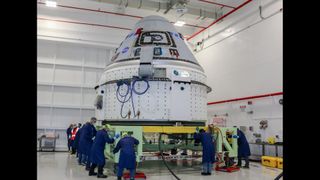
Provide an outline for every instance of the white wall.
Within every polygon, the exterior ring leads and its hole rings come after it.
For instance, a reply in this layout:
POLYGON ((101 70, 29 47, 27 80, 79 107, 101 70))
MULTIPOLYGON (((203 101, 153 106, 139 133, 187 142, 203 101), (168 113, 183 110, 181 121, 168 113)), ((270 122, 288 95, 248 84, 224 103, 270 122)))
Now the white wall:
POLYGON ((226 118, 226 126, 236 126, 238 127, 243 126, 247 127, 246 136, 247 134, 249 142, 254 140, 252 133, 259 133, 262 135, 262 139, 265 140, 270 136, 279 135, 279 141, 283 140, 282 132, 283 134, 282 113, 283 107, 279 104, 279 100, 283 98, 281 94, 280 96, 273 96, 255 99, 231 102, 218 104, 208 105, 208 120, 212 119, 215 115, 226 118), (247 101, 252 101, 251 108, 253 112, 252 114, 246 112, 242 112, 240 108, 241 105, 245 105, 248 107, 247 101), (268 128, 264 130, 259 128, 259 122, 262 120, 268 120, 268 128), (249 131, 249 126, 253 126, 253 131, 249 131), (228 116, 224 116, 227 112, 228 116))
MULTIPOLYGON (((208 78, 207 83, 214 90, 208 96, 208 102, 212 102, 237 98, 273 93, 282 91, 283 76, 282 63, 283 54, 282 45, 283 31, 282 22, 282 0, 264 0, 262 1, 254 1, 226 18, 220 23, 213 26, 203 33, 192 39, 192 43, 205 39, 203 49, 195 53, 198 60, 204 69, 208 78), (274 13, 274 15, 263 20, 259 14, 259 5, 262 4, 262 16, 266 17, 274 13)), ((261 132, 264 140, 269 136, 279 135, 282 142, 282 105, 279 105, 278 100, 283 96, 276 96, 274 97, 262 98, 253 100, 253 115, 240 111, 240 105, 248 103, 245 101, 241 101, 229 103, 217 104, 208 106, 208 118, 211 120, 214 114, 220 115, 228 112, 227 122, 227 126, 253 126, 255 132, 261 132), (265 130, 260 130, 258 126, 259 122, 264 119, 269 121, 269 127, 265 130)), ((248 138, 251 140, 253 132, 248 132, 248 138)))
MULTIPOLYGON (((259 1, 254 1, 251 4, 239 10, 242 15, 227 18, 221 23, 213 26, 209 34, 216 34, 205 42, 204 49, 196 53, 196 57, 204 68, 205 72, 208 77, 208 85, 212 87, 213 91, 208 94, 208 101, 216 101, 241 97, 277 92, 282 92, 282 32, 282 13, 279 13, 232 36, 223 40, 224 36, 229 36, 238 31, 252 24, 261 20, 258 10, 259 1), (226 35, 225 29, 231 29, 232 32, 226 35)), ((282 1, 276 0, 274 3, 263 10, 263 15, 266 16, 275 12, 282 8, 282 1)), ((267 0, 262 2, 266 4, 267 0)))
POLYGON ((38 90, 37 88, 38 110, 37 124, 39 131, 39 133, 45 130, 53 130, 60 134, 60 137, 57 143, 57 149, 66 149, 66 136, 65 129, 72 123, 84 123, 89 120, 90 117, 95 116, 94 106, 93 105, 96 94, 94 88, 99 79, 102 72, 109 60, 112 49, 88 45, 73 43, 38 39, 38 57, 37 64, 38 74, 38 90))

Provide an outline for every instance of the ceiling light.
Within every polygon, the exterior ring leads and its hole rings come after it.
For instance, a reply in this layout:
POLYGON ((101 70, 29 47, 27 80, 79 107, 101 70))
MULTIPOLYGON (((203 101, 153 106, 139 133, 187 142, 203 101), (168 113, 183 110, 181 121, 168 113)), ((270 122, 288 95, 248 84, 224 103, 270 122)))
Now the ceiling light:
POLYGON ((178 26, 182 27, 182 26, 186 23, 182 21, 178 21, 173 25, 178 26))
POLYGON ((46 6, 51 7, 56 7, 57 6, 57 2, 53 1, 49 1, 47 0, 46 2, 46 6))

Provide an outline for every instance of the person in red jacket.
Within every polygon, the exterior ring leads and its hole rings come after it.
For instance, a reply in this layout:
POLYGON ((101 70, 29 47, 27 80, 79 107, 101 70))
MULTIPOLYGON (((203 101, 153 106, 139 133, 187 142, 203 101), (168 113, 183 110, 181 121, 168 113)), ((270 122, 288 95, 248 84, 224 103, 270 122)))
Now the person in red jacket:
POLYGON ((75 125, 74 123, 73 128, 71 131, 71 139, 70 137, 72 150, 71 154, 75 154, 76 152, 76 150, 74 146, 73 145, 74 142, 76 137, 76 134, 79 128, 78 128, 76 124, 75 125))
POLYGON ((71 148, 71 142, 70 137, 71 139, 71 133, 73 125, 74 124, 70 124, 66 132, 67 133, 67 137, 68 145, 67 143, 68 147, 68 151, 70 152, 71 148))

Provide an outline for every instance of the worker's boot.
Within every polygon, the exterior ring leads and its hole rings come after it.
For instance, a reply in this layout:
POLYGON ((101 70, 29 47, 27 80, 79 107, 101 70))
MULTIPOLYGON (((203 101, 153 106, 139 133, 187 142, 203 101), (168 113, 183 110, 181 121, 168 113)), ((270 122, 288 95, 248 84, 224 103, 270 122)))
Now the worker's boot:
POLYGON ((98 172, 97 177, 100 178, 107 178, 108 176, 103 174, 103 166, 98 166, 98 172))
POLYGON ((117 180, 121 180, 121 176, 119 176, 118 175, 117 180))
POLYGON ((98 173, 97 178, 107 178, 108 176, 103 174, 99 174, 98 173))
POLYGON ((94 176, 98 174, 99 173, 94 172, 94 168, 90 168, 89 172, 89 176, 94 176))
POLYGON ((98 173, 89 171, 89 176, 96 176, 97 174, 98 173))
POLYGON ((89 171, 90 169, 90 163, 88 161, 85 167, 85 170, 89 171))
POLYGON ((96 166, 96 165, 93 164, 90 168, 89 171, 89 176, 94 176, 98 174, 99 173, 95 173, 94 170, 96 166))
POLYGON ((242 160, 238 158, 237 167, 239 167, 239 169, 242 165, 242 160))
POLYGON ((247 168, 248 170, 249 166, 249 159, 247 157, 245 161, 245 166, 242 168, 247 168))
POLYGON ((246 163, 244 167, 243 165, 243 168, 249 169, 249 164, 246 163))

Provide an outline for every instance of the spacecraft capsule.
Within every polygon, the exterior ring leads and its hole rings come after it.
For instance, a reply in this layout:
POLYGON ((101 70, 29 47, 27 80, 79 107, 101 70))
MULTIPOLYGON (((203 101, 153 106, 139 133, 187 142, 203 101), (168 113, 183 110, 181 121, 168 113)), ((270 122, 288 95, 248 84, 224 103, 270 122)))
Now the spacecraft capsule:
POLYGON ((121 43, 114 53, 110 63, 105 69, 95 89, 98 97, 100 97, 100 105, 96 110, 96 116, 100 119, 116 121, 131 120, 158 121, 202 121, 207 119, 207 94, 212 89, 206 85, 206 76, 203 70, 186 44, 183 37, 168 20, 159 16, 149 16, 140 20, 121 43))

